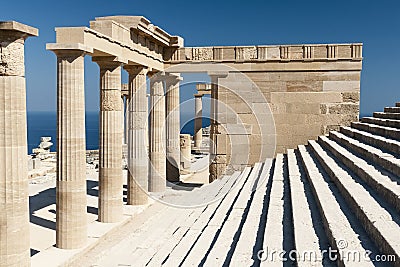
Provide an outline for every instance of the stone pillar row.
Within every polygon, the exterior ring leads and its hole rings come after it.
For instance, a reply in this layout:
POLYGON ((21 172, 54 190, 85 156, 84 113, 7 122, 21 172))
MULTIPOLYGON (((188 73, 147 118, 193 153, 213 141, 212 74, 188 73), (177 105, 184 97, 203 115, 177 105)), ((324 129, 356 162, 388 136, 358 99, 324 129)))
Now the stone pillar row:
MULTIPOLYGON (((74 49, 59 49, 54 51, 57 56, 58 68, 58 118, 57 201, 56 244, 57 248, 72 249, 85 245, 87 238, 85 145, 84 71, 84 50, 74 49)), ((147 69, 142 66, 135 66, 127 65, 123 67, 129 74, 128 118, 129 122, 128 139, 128 176, 127 201, 129 205, 142 205, 147 203, 148 198, 147 191, 154 192, 163 192, 166 187, 166 164, 165 147, 171 152, 171 159, 179 161, 179 155, 175 156, 179 149, 179 76, 167 79, 169 91, 166 110, 164 91, 164 84, 165 76, 158 76, 151 80, 150 141, 149 158, 147 148, 147 129, 148 111, 146 89, 146 81, 147 69), (165 139, 165 126, 177 128, 169 130, 171 142, 166 146, 165 139), (171 113, 172 122, 165 125, 166 111, 171 113), (150 169, 148 163, 148 157, 151 163, 150 169)), ((123 124, 123 105, 121 97, 121 69, 122 63, 114 58, 106 57, 93 57, 93 61, 100 66, 100 110, 99 153, 99 181, 98 218, 100 222, 111 223, 120 221, 123 216, 122 146, 121 141, 124 133, 123 124)), ((179 181, 179 171, 178 166, 173 178, 179 181)))
MULTIPOLYGON (((27 141, 24 64, 24 42, 27 37, 37 35, 37 29, 14 22, 0 22, 1 63, 0 68, 0 128, 2 132, 0 136, 0 174, 0 217, 0 266, 30 266, 29 203, 27 171, 27 141)), ((87 240, 87 206, 84 74, 84 57, 86 53, 93 53, 91 49, 82 45, 65 45, 51 44, 46 47, 57 55, 57 153, 56 204, 56 247, 64 249, 75 249, 84 246, 87 240)), ((151 80, 150 142, 149 146, 151 165, 149 176, 147 131, 148 111, 146 84, 147 67, 139 66, 125 65, 124 69, 129 73, 128 134, 127 142, 129 147, 128 164, 128 189, 127 200, 130 205, 146 205, 148 198, 147 192, 163 192, 166 187, 166 174, 171 181, 179 181, 179 83, 180 77, 176 75, 158 76, 151 80), (166 161, 171 162, 172 169, 166 170, 166 161), (164 82, 167 88, 167 97, 164 96, 164 82), (166 116, 171 119, 165 125, 166 116), (166 144, 166 132, 169 138, 166 144)), ((122 140, 124 134, 123 117, 123 105, 121 97, 121 63, 115 57, 93 57, 93 61, 100 66, 100 113, 99 146, 99 206, 98 221, 110 223, 121 221, 123 215, 122 140)))
POLYGON ((180 131, 179 87, 180 76, 176 74, 157 73, 152 76, 150 82, 150 143, 149 147, 150 159, 150 178, 148 187, 150 192, 161 192, 165 190, 166 186, 166 180, 173 182, 179 182, 180 142, 179 135, 180 131), (165 80, 166 93, 164 93, 164 82, 165 80))

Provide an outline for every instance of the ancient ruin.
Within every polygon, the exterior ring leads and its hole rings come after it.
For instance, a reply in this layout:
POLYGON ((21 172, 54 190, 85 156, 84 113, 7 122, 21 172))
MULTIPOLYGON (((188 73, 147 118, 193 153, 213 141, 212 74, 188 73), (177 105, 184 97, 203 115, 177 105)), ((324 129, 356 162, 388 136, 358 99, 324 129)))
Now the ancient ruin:
MULTIPOLYGON (((299 252, 310 250, 317 251, 314 259, 304 261, 297 259, 297 265, 328 261, 320 251, 331 247, 342 253, 354 251, 393 255, 395 265, 400 265, 400 216, 399 188, 400 164, 400 104, 359 122, 360 73, 362 68, 362 43, 327 44, 185 47, 183 38, 168 33, 141 16, 106 16, 90 21, 90 27, 56 27, 56 42, 47 44, 46 49, 55 53, 57 65, 57 159, 55 220, 56 248, 63 250, 82 250, 62 263, 71 266, 114 266, 124 264, 129 266, 192 265, 222 266, 228 264, 239 266, 282 264, 282 260, 274 262, 261 259, 266 248, 278 251, 295 249, 299 252), (97 224, 113 223, 122 229, 130 229, 136 233, 102 248, 96 244, 107 239, 107 230, 93 244, 88 242, 90 235, 87 198, 89 189, 87 179, 87 158, 85 130, 84 56, 90 56, 99 67, 100 85, 100 111, 98 165, 97 224), (169 195, 167 190, 186 183, 181 178, 182 171, 191 169, 193 154, 203 153, 202 96, 211 94, 211 115, 208 185, 169 195), (198 84, 196 88, 193 146, 190 135, 180 134, 180 86, 182 73, 205 73, 211 78, 211 84, 198 84), (145 207, 142 219, 126 216, 124 201, 124 183, 126 179, 126 205, 145 207), (122 70, 129 74, 129 83, 123 86, 121 78, 122 70), (127 173, 123 169, 123 154, 127 157, 127 173), (151 88, 147 95, 147 79, 151 88), (170 199, 174 201, 162 207, 170 199)), ((30 259, 26 122, 24 61, 24 38, 39 35, 35 28, 15 22, 0 22, 1 61, 0 65, 1 109, 0 128, 3 132, 0 145, 1 151, 0 204, 3 210, 0 216, 0 266, 30 266, 30 259)), ((41 150, 48 150, 50 140, 45 138, 41 150)), ((337 265, 353 265, 339 257, 337 265)), ((360 261, 363 267, 372 264, 364 258, 360 261)))

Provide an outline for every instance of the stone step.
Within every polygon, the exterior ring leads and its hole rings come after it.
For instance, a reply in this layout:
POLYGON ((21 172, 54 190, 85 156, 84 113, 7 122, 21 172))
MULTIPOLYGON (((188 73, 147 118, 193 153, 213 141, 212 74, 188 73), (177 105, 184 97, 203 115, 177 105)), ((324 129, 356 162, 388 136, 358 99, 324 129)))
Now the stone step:
POLYGON ((400 107, 400 102, 396 102, 395 106, 398 107, 400 107))
MULTIPOLYGON (((200 249, 197 254, 193 251, 197 257, 201 256, 204 257, 204 252, 209 249, 209 253, 203 262, 193 261, 185 260, 185 266, 210 266, 222 266, 229 263, 232 259, 231 257, 236 245, 242 236, 243 232, 241 227, 243 227, 242 220, 246 219, 248 214, 249 208, 253 194, 253 190, 260 177, 261 168, 261 164, 255 164, 255 165, 246 182, 240 192, 235 196, 237 196, 235 200, 231 201, 232 205, 228 213, 224 217, 218 216, 212 224, 215 224, 218 228, 218 235, 214 235, 215 241, 212 246, 208 244, 207 249, 201 254, 200 249)), ((258 192, 263 194, 263 189, 258 192)))
POLYGON ((378 112, 374 112, 373 114, 374 118, 388 119, 391 120, 400 120, 400 113, 394 113, 378 112))
POLYGON ((400 113, 400 107, 385 107, 384 110, 384 112, 389 113, 400 113))
POLYGON ((395 140, 400 141, 400 129, 388 127, 381 126, 372 124, 356 122, 351 122, 351 127, 356 129, 361 130, 368 132, 388 138, 395 140))
MULTIPOLYGON (((256 163, 251 172, 243 188, 236 193, 238 194, 232 194, 232 198, 222 203, 217 212, 211 219, 202 232, 200 236, 184 260, 184 265, 199 266, 206 261, 206 253, 213 243, 213 241, 219 242, 219 236, 217 232, 227 227, 232 230, 231 235, 233 237, 239 227, 236 223, 241 220, 234 221, 229 221, 229 215, 237 209, 243 212, 245 208, 243 205, 248 202, 251 198, 252 191, 251 190, 253 183, 259 179, 261 168, 261 163, 256 163), (239 194, 239 196, 235 201, 235 197, 239 194), (233 227, 228 224, 234 223, 233 227)), ((211 262, 218 262, 218 259, 214 259, 210 258, 211 262)))
POLYGON ((338 165, 333 158, 328 155, 316 141, 310 140, 309 142, 309 146, 321 165, 339 190, 346 201, 370 237, 379 249, 381 253, 388 255, 395 255, 398 261, 400 261, 400 243, 398 242, 400 235, 400 226, 392 219, 392 215, 381 206, 376 201, 366 189, 361 184, 357 183, 349 173, 338 165))
MULTIPOLYGON (((332 248, 339 251, 340 255, 347 255, 353 251, 357 251, 361 252, 365 250, 362 244, 359 234, 354 231, 346 215, 341 208, 337 199, 332 191, 331 186, 325 181, 326 177, 321 172, 311 156, 305 146, 301 145, 297 148, 300 154, 301 161, 304 167, 308 179, 312 188, 313 194, 318 204, 319 209, 324 222, 325 230, 332 248)), ((339 257, 338 262, 338 266, 375 266, 371 262, 363 258, 361 262, 345 261, 339 257)))
POLYGON ((243 226, 240 231, 241 233, 240 238, 237 242, 229 265, 238 266, 252 266, 255 264, 253 248, 257 241, 257 238, 260 225, 260 221, 263 214, 264 201, 268 179, 273 171, 272 167, 272 159, 267 160, 263 166, 262 171, 259 176, 258 183, 254 184, 252 189, 253 195, 247 216, 243 226))
MULTIPOLYGON (((123 242, 111 248, 111 253, 118 255, 116 264, 125 264, 144 265, 149 262, 166 242, 175 238, 180 234, 184 234, 185 232, 201 214, 206 213, 206 207, 190 208, 177 208, 170 205, 163 205, 162 209, 148 220, 140 227, 132 231, 132 235, 127 239, 129 243, 123 242), (159 227, 160 221, 163 221, 163 227, 159 227)), ((215 198, 226 187, 232 186, 230 176, 225 176, 216 181, 214 185, 209 184, 203 187, 197 188, 193 192, 184 192, 180 197, 183 200, 173 199, 178 203, 188 204, 198 192, 206 197, 213 193, 215 198)), ((107 261, 104 266, 112 266, 107 261)))
POLYGON ((370 117, 363 117, 361 120, 361 122, 383 126, 387 127, 396 128, 400 129, 400 121, 398 120, 394 120, 378 118, 370 117))
POLYGON ((319 238, 313 223, 312 215, 305 191, 305 187, 302 181, 302 177, 299 166, 300 162, 297 161, 295 153, 293 149, 287 149, 289 179, 292 208, 294 233, 295 247, 298 254, 301 258, 306 252, 311 251, 316 253, 311 256, 314 258, 302 258, 297 262, 297 266, 301 267, 304 266, 312 266, 312 263, 321 262, 323 258, 321 252, 322 250, 319 244, 319 238))
POLYGON ((378 118, 387 119, 396 120, 400 120, 400 113, 392 113, 378 112, 374 112, 373 115, 373 117, 378 118))
POLYGON ((234 184, 231 190, 221 201, 210 204, 211 209, 207 213, 203 213, 190 227, 187 232, 168 255, 163 264, 163 266, 177 266, 183 263, 185 259, 190 255, 192 250, 196 245, 203 250, 202 253, 196 255, 192 260, 199 262, 201 261, 209 247, 205 248, 203 247, 204 243, 198 242, 203 234, 213 238, 213 232, 218 230, 215 225, 211 226, 216 219, 212 219, 217 217, 222 218, 226 217, 227 213, 228 213, 233 201, 242 189, 244 184, 248 183, 251 169, 248 167, 242 172, 238 178, 238 182, 234 184), (204 232, 206 228, 207 232, 204 232), (210 227, 206 227, 210 225, 210 227))
POLYGON ((330 139, 335 141, 344 147, 345 147, 359 155, 366 160, 374 163, 397 176, 400 176, 400 160, 393 155, 388 153, 386 153, 379 149, 375 147, 362 143, 343 134, 332 130, 329 134, 330 139))
POLYGON ((351 138, 356 139, 362 142, 373 146, 394 154, 400 155, 400 142, 395 140, 372 134, 368 132, 362 131, 349 127, 341 127, 340 132, 351 138))
POLYGON ((368 162, 356 156, 335 142, 329 139, 325 136, 319 136, 319 143, 327 150, 328 150, 348 168, 364 181, 380 195, 385 201, 393 206, 397 211, 400 215, 400 186, 397 182, 396 177, 387 173, 385 175, 376 168, 368 164, 368 162))
MULTIPOLYGON (((156 235, 152 232, 149 236, 155 236, 155 239, 149 239, 150 246, 146 247, 142 244, 147 242, 145 241, 140 243, 141 248, 132 253, 129 257, 136 259, 135 262, 138 266, 147 264, 160 266, 161 264, 168 256, 174 248, 199 218, 201 216, 206 216, 214 210, 214 205, 212 204, 205 207, 195 208, 179 208, 183 211, 178 214, 169 214, 168 216, 181 218, 175 221, 177 222, 170 226, 158 227, 164 230, 162 234, 156 235)), ((236 172, 231 176, 225 176, 221 179, 217 180, 214 183, 195 189, 202 194, 203 200, 206 200, 213 195, 214 199, 220 195, 225 197, 225 194, 221 194, 225 189, 230 190, 237 179, 240 173, 236 172), (215 187, 211 185, 215 183, 215 187)), ((185 198, 184 203, 198 197, 196 192, 190 192, 185 198)), ((200 201, 200 203, 206 203, 204 202, 200 201)))
MULTIPOLYGON (((284 240, 284 225, 283 221, 284 211, 284 158, 283 154, 278 154, 276 157, 273 176, 272 177, 272 181, 266 225, 264 234, 263 245, 263 251, 268 252, 273 251, 280 252, 284 250, 283 244, 284 240)), ((282 266, 282 262, 275 257, 271 257, 271 255, 267 255, 263 254, 260 266, 282 266)))

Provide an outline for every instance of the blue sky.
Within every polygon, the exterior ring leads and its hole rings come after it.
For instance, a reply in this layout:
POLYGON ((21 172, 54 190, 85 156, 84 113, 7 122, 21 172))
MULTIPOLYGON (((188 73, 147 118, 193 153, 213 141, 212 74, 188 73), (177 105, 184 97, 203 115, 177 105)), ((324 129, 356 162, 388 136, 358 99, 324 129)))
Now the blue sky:
MULTIPOLYGON (((41 36, 27 40, 26 51, 27 107, 29 111, 37 110, 44 111, 56 109, 56 57, 50 52, 45 50, 45 44, 55 41, 54 27, 67 26, 88 26, 90 20, 98 16, 113 15, 142 15, 168 32, 184 37, 186 46, 219 45, 321 43, 364 42, 364 56, 361 87, 361 114, 367 114, 400 101, 400 1, 344 1, 340 0, 330 1, 290 1, 286 0, 266 1, 216 1, 161 1, 157 0, 147 1, 126 0, 98 1, 73 0, 67 1, 3 1, 0 10, 0 20, 16 20, 38 28, 41 36)), ((88 57, 85 64, 86 106, 88 111, 98 111, 98 88, 99 80, 98 67, 88 57)), ((185 100, 193 95, 193 85, 182 94, 185 100)))

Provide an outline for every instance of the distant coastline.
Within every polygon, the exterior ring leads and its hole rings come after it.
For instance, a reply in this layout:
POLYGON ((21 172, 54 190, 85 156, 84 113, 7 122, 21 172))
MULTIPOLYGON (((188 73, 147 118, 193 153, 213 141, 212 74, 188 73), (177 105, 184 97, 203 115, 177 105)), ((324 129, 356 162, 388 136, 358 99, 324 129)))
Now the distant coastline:
MULTIPOLYGON (((56 129, 57 121, 56 112, 48 111, 27 111, 28 137, 28 154, 32 154, 32 149, 37 147, 39 145, 41 136, 48 136, 52 137, 52 141, 54 145, 52 146, 51 151, 56 151, 56 129)), ((99 143, 98 144, 99 138, 99 121, 98 112, 93 111, 89 112, 86 112, 86 150, 93 150, 98 149, 99 143)), ((181 132, 193 135, 194 121, 190 120, 182 128, 181 132)), ((210 125, 210 120, 207 118, 203 118, 203 127, 206 127, 210 125)), ((188 118, 180 118, 183 120, 190 119, 188 118)))
MULTIPOLYGON (((32 154, 32 149, 37 147, 39 145, 41 136, 50 136, 54 145, 52 146, 51 151, 56 151, 56 133, 57 121, 56 112, 48 111, 27 111, 28 149, 28 154, 32 154)), ((86 112, 86 149, 90 150, 93 149, 98 149, 98 133, 99 135, 98 127, 99 123, 98 116, 98 112, 86 112)))
MULTIPOLYGON (((37 147, 39 145, 41 136, 48 136, 52 137, 52 141, 54 144, 51 149, 51 151, 56 151, 56 112, 52 112, 50 111, 46 112, 40 111, 30 111, 27 113, 28 133, 28 154, 32 154, 32 149, 37 147)), ((93 150, 98 149, 99 122, 98 113, 93 111, 91 112, 86 112, 86 150, 93 150)), ((194 121, 189 118, 181 118, 181 120, 186 119, 189 121, 183 126, 181 132, 184 133, 193 135, 194 121)), ((203 118, 203 127, 206 127, 210 125, 210 118, 203 118)), ((372 114, 360 114, 360 117, 372 116, 372 114)))

